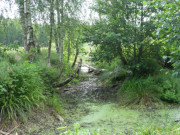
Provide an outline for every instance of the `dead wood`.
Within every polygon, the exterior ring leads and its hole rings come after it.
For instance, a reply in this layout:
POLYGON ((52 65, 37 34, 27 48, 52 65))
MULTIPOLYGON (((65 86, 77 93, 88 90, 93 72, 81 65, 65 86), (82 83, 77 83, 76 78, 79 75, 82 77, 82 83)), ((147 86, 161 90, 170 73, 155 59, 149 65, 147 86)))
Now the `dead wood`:
POLYGON ((75 77, 77 73, 79 73, 80 70, 82 65, 82 59, 80 59, 80 63, 79 61, 78 66, 75 72, 73 72, 75 73, 71 75, 70 78, 65 81, 61 83, 56 85, 57 87, 61 87, 67 84, 72 81, 75 77))

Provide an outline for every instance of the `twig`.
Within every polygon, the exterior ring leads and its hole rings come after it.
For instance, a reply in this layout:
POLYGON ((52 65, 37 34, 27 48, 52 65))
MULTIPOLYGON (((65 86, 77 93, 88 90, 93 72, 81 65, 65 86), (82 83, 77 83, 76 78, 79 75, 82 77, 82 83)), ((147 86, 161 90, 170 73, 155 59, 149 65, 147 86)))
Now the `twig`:
POLYGON ((15 126, 12 130, 11 129, 7 135, 11 134, 15 129, 19 127, 19 125, 17 126, 15 126))
POLYGON ((3 132, 5 131, 0 130, 0 134, 6 135, 10 135, 18 126, 19 128, 19 125, 13 128, 13 129, 8 132, 3 132))

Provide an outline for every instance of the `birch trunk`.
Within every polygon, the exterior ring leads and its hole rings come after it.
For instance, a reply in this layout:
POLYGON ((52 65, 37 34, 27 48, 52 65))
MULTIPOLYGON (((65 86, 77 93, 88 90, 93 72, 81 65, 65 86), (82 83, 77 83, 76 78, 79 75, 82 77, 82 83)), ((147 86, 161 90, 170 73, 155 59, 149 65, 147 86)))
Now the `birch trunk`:
POLYGON ((59 0, 56 0, 56 4, 57 18, 57 22, 58 26, 57 31, 57 39, 56 37, 57 41, 57 44, 56 47, 57 45, 56 49, 57 53, 60 53, 59 49, 60 43, 60 34, 61 36, 60 31, 60 26, 61 28, 60 19, 60 13, 59 6, 60 8, 59 0))
MULTIPOLYGON (((53 30, 54 30, 54 39, 55 39, 55 45, 56 45, 56 53, 58 53, 59 54, 59 44, 58 44, 57 29, 56 29, 56 26, 55 23, 53 24, 53 30)), ((54 19, 55 20, 55 19, 54 19)), ((54 22, 55 22, 55 21, 54 22)))
POLYGON ((25 5, 24 3, 26 16, 27 30, 27 49, 28 53, 30 53, 28 57, 28 59, 32 62, 34 60, 35 56, 35 50, 32 49, 35 48, 34 36, 33 35, 33 30, 31 18, 30 4, 30 0, 25 0, 25 5))
POLYGON ((64 32, 64 0, 62 0, 61 7, 61 12, 60 10, 61 18, 61 28, 60 41, 60 47, 59 45, 60 49, 60 52, 59 65, 61 65, 63 61, 63 46, 64 32))
POLYGON ((51 3, 50 8, 50 34, 49 45, 48 50, 47 63, 47 67, 50 67, 51 65, 50 59, 51 51, 52 35, 52 30, 54 23, 54 11, 53 13, 54 0, 51 0, 51 1, 50 5, 51 3))
POLYGON ((23 32, 24 49, 27 54, 27 32, 26 19, 25 21, 26 17, 26 16, 24 8, 24 0, 20 0, 19 3, 19 8, 20 16, 20 20, 23 32))

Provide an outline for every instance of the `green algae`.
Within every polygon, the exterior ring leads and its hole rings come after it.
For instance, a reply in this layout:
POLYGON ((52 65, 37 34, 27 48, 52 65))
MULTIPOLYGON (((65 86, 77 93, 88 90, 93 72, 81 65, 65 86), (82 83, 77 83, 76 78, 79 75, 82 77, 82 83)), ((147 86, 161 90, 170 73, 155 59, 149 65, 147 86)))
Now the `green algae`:
POLYGON ((115 103, 107 103, 103 104, 95 103, 86 103, 86 108, 90 109, 90 113, 84 116, 82 116, 78 123, 80 123, 81 127, 86 129, 95 130, 99 130, 103 134, 117 134, 125 132, 132 134, 137 131, 144 127, 145 127, 149 126, 153 124, 158 125, 163 125, 168 123, 173 122, 178 119, 180 119, 180 108, 168 109, 169 108, 159 109, 149 109, 141 108, 133 109, 126 107, 120 107, 115 103))

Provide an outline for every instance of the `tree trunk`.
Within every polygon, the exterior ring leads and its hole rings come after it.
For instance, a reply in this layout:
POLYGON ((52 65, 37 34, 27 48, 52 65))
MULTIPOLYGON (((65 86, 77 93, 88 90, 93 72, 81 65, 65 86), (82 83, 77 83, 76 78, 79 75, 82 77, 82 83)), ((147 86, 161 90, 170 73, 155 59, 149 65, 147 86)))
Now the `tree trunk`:
POLYGON ((27 19, 26 17, 27 27, 27 49, 28 53, 30 53, 28 57, 29 61, 33 62, 32 61, 34 60, 35 56, 35 49, 34 51, 35 45, 34 40, 33 36, 34 38, 33 33, 33 29, 31 19, 30 3, 30 0, 25 0, 25 5, 24 3, 25 7, 26 15, 27 19))
POLYGON ((60 87, 61 87, 67 84, 73 80, 75 78, 76 74, 80 72, 82 64, 82 59, 80 59, 80 63, 79 61, 78 66, 76 70, 72 76, 71 74, 71 77, 62 83, 61 83, 55 86, 60 87))
MULTIPOLYGON (((56 24, 55 23, 53 24, 53 29, 54 29, 54 39, 55 39, 55 45, 56 45, 56 53, 59 54, 59 45, 58 45, 57 29, 56 29, 56 24)), ((55 19, 54 19, 55 20, 55 19)), ((55 22, 55 21, 54 22, 55 22)))
POLYGON ((70 56, 70 39, 68 37, 68 56, 67 61, 69 64, 70 56))
POLYGON ((136 28, 137 28, 136 21, 137 23, 137 4, 136 2, 135 11, 135 18, 134 23, 136 27, 135 26, 135 31, 134 32, 135 34, 134 39, 135 37, 134 48, 134 61, 136 64, 136 48, 137 36, 137 32, 136 28))
POLYGON ((47 63, 47 67, 50 67, 51 65, 50 59, 51 51, 52 35, 52 30, 54 23, 54 11, 53 13, 54 0, 51 0, 50 5, 50 34, 49 45, 48 50, 47 63))
POLYGON ((41 49, 40 44, 39 44, 36 36, 34 32, 34 38, 37 51, 37 54, 41 54, 41 49))
POLYGON ((57 18, 57 26, 58 24, 57 29, 57 39, 56 37, 57 42, 56 49, 57 53, 60 53, 59 47, 60 45, 60 25, 61 27, 60 22, 60 13, 59 6, 60 8, 59 0, 56 0, 56 4, 57 18))
POLYGON ((64 33, 64 0, 62 0, 61 7, 61 12, 60 10, 61 18, 61 28, 60 41, 60 53, 59 64, 60 66, 63 61, 63 47, 64 33))
MULTIPOLYGON (((143 25, 144 17, 144 13, 143 9, 144 11, 143 7, 143 3, 142 2, 141 11, 141 26, 140 27, 141 31, 141 35, 140 39, 142 40, 140 40, 142 44, 143 40, 143 25)), ((140 62, 141 57, 143 53, 143 45, 141 44, 139 49, 139 53, 138 60, 140 62)))
POLYGON ((121 61, 123 65, 127 65, 128 64, 127 61, 123 55, 122 45, 120 44, 119 50, 119 54, 121 61))
POLYGON ((20 20, 23 32, 24 49, 27 54, 29 52, 26 52, 27 48, 26 50, 27 46, 27 33, 26 20, 25 21, 26 17, 26 16, 24 8, 24 0, 20 0, 19 3, 19 8, 20 16, 20 20))
POLYGON ((77 45, 76 52, 76 53, 74 61, 72 65, 72 67, 74 67, 76 63, 79 53, 79 49, 77 45))

